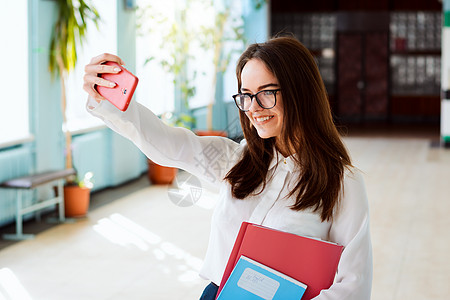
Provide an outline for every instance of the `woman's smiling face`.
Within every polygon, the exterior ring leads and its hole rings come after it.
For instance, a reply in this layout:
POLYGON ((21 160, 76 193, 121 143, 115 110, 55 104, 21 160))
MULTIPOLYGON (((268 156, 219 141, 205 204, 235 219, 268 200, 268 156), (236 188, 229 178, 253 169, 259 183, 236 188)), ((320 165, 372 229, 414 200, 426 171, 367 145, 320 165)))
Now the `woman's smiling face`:
MULTIPOLYGON (((267 138, 280 136, 282 131, 283 121, 283 103, 280 91, 276 93, 276 105, 270 109, 265 109, 260 106, 254 97, 248 112, 245 112, 251 123, 256 129, 260 138, 267 138)), ((255 94, 263 90, 274 90, 280 88, 277 78, 269 70, 261 60, 253 58, 246 63, 241 74, 241 93, 246 93, 255 94)))

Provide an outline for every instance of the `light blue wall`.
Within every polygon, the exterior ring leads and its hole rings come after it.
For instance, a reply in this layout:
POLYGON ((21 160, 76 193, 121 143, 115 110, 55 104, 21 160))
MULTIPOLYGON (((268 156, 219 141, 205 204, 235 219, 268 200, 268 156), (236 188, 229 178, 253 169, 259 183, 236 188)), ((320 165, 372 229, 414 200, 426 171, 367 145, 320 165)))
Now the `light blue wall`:
POLYGON ((32 21, 29 23, 30 49, 30 73, 29 88, 30 94, 31 130, 35 137, 35 142, 33 143, 35 156, 35 164, 32 169, 39 171, 62 168, 64 165, 64 159, 62 155, 64 147, 64 138, 61 128, 62 120, 60 96, 60 86, 58 78, 52 80, 48 71, 48 58, 49 54, 48 49, 53 29, 53 24, 56 17, 56 2, 52 1, 35 1, 29 0, 29 19, 32 21))
POLYGON ((127 63, 126 68, 133 72, 136 70, 136 17, 134 9, 124 9, 124 0, 117 0, 117 9, 118 13, 117 18, 117 43, 118 55, 127 63))
POLYGON ((257 43, 266 41, 269 36, 269 8, 266 2, 258 9, 254 9, 257 1, 253 0, 243 0, 243 10, 244 26, 245 34, 247 38, 249 43, 257 43))

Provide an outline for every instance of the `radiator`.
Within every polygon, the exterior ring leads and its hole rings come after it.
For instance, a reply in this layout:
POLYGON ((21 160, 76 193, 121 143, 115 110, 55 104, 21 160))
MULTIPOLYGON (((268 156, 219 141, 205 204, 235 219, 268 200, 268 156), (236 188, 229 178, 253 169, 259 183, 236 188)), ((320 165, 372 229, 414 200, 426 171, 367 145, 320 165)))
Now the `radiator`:
POLYGON ((84 134, 73 138, 73 163, 80 179, 88 172, 93 172, 94 191, 108 187, 118 185, 135 178, 139 177, 143 171, 143 167, 147 168, 146 161, 142 159, 144 156, 131 142, 107 129, 84 134))
MULTIPOLYGON (((17 177, 28 175, 32 172, 32 153, 30 148, 26 147, 19 147, 1 151, 0 152, 0 182, 17 177)), ((0 226, 10 223, 14 221, 16 205, 16 191, 8 189, 0 189, 0 226)), ((33 194, 31 191, 27 193, 24 193, 24 199, 23 203, 26 205, 30 205, 33 201, 33 194)))
POLYGON ((101 189, 109 186, 110 178, 111 176, 106 154, 110 152, 108 138, 105 130, 89 133, 74 137, 72 141, 73 157, 73 164, 78 174, 78 176, 81 181, 87 172, 92 172, 94 177, 93 178, 94 186, 93 191, 101 189))

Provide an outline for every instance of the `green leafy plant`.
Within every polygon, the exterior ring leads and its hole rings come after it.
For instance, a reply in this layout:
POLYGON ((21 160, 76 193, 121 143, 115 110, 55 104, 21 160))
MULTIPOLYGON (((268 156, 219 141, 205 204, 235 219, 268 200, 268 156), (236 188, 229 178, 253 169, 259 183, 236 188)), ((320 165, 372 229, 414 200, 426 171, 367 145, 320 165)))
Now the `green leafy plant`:
POLYGON ((180 106, 176 114, 170 112, 163 114, 162 118, 168 125, 185 127, 190 129, 195 126, 195 119, 190 114, 189 105, 189 101, 196 93, 194 82, 196 78, 196 71, 188 74, 187 69, 188 62, 191 58, 191 44, 195 37, 195 33, 189 30, 186 21, 186 11, 181 11, 177 14, 176 18, 170 19, 166 16, 167 12, 158 11, 154 6, 150 5, 142 7, 138 10, 138 32, 142 35, 157 32, 162 32, 162 41, 158 47, 164 55, 156 55, 152 54, 146 59, 145 64, 151 61, 156 60, 166 72, 173 76, 173 83, 178 93, 180 102, 180 106), (151 21, 150 29, 143 29, 142 23, 151 21))
POLYGON ((239 20, 240 16, 234 16, 232 12, 232 1, 224 1, 226 5, 221 9, 216 9, 213 1, 186 0, 184 8, 177 10, 176 18, 169 18, 163 14, 167 11, 160 12, 153 6, 140 7, 138 11, 138 31, 143 35, 155 32, 162 33, 162 41, 160 45, 161 53, 150 55, 146 62, 156 60, 169 73, 173 75, 173 81, 181 101, 180 113, 171 115, 169 123, 179 126, 190 128, 195 125, 195 120, 190 113, 189 101, 196 93, 194 82, 198 72, 193 67, 188 74, 188 64, 194 60, 192 48, 199 44, 202 49, 213 53, 211 63, 213 67, 212 89, 208 105, 207 121, 208 129, 212 129, 212 107, 214 103, 217 75, 225 71, 235 51, 240 51, 245 43, 244 32, 242 24, 239 20), (187 16, 189 9, 198 9, 199 5, 212 12, 214 21, 209 25, 195 27, 188 23, 187 16), (142 24, 151 21, 152 25, 146 30, 142 24), (235 45, 227 48, 227 55, 224 54, 224 48, 229 43, 235 45))
POLYGON ((182 113, 178 114, 175 114, 171 112, 166 112, 161 115, 161 118, 163 122, 171 126, 177 127, 181 127, 189 129, 192 129, 193 126, 195 126, 195 119, 191 116, 187 114, 182 113))
POLYGON ((212 62, 214 67, 213 78, 213 87, 207 107, 207 129, 212 131, 213 127, 212 120, 214 100, 215 100, 217 77, 225 72, 234 54, 241 51, 243 47, 247 42, 244 33, 243 23, 241 17, 235 16, 232 13, 232 1, 224 1, 224 7, 220 10, 216 11, 214 25, 209 27, 203 27, 201 35, 202 47, 213 51, 213 58, 212 62), (227 45, 227 54, 224 50, 227 45))
POLYGON ((94 7, 89 5, 83 0, 57 0, 56 4, 58 8, 58 17, 54 27, 53 33, 50 45, 49 56, 49 70, 53 77, 59 76, 61 88, 61 101, 63 120, 63 127, 66 139, 66 168, 73 168, 71 146, 71 134, 67 128, 66 109, 66 82, 68 73, 75 68, 77 60, 77 50, 83 43, 86 37, 87 23, 90 19, 97 26, 100 19, 99 13, 94 7))
POLYGON ((267 0, 252 0, 254 1, 254 5, 255 9, 259 9, 263 7, 263 5, 267 4, 267 0))
POLYGON ((78 183, 79 187, 84 188, 92 189, 94 187, 93 176, 94 176, 92 172, 87 172, 84 176, 82 180, 78 180, 78 183))
POLYGON ((197 75, 196 71, 190 74, 187 73, 187 67, 188 62, 191 57, 190 45, 195 37, 194 33, 188 30, 186 25, 186 15, 184 10, 178 15, 178 21, 172 23, 170 29, 164 37, 164 42, 160 47, 163 51, 167 51, 169 57, 160 59, 160 64, 165 70, 173 75, 173 81, 174 85, 178 90, 180 95, 181 105, 180 112, 168 119, 172 125, 184 127, 190 129, 195 126, 196 120, 190 115, 189 108, 189 101, 196 93, 196 89, 193 83, 197 75))

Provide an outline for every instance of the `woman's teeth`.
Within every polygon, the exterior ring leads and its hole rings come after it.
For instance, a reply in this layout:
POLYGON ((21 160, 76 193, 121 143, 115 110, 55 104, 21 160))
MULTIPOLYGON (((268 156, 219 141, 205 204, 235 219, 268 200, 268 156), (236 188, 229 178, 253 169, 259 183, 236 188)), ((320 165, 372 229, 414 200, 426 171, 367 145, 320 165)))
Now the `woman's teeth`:
POLYGON ((264 117, 259 117, 255 118, 257 122, 262 122, 270 119, 274 117, 272 116, 268 116, 264 117))

